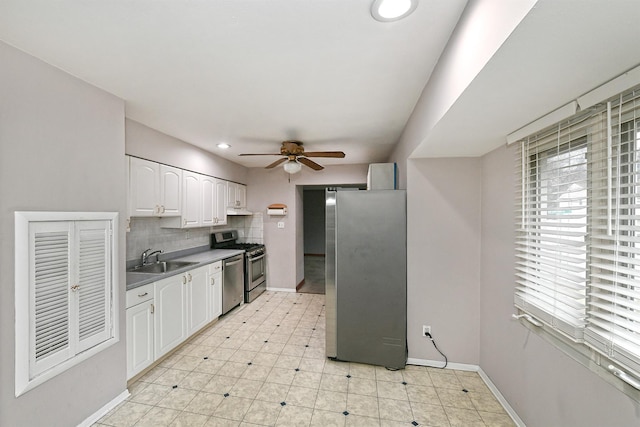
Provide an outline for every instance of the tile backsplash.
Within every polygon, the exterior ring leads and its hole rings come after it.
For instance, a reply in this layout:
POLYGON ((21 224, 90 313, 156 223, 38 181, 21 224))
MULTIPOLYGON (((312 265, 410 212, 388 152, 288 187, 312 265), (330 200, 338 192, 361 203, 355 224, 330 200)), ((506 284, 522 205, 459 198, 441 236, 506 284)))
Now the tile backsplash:
POLYGON ((263 234, 263 215, 260 211, 250 216, 229 216, 227 225, 223 226, 182 229, 161 228, 161 219, 153 217, 148 218, 142 217, 131 218, 130 227, 131 231, 127 233, 127 239, 126 260, 138 259, 143 251, 149 248, 156 250, 160 249, 167 253, 197 247, 210 245, 210 233, 231 229, 237 229, 240 242, 264 243, 263 234))

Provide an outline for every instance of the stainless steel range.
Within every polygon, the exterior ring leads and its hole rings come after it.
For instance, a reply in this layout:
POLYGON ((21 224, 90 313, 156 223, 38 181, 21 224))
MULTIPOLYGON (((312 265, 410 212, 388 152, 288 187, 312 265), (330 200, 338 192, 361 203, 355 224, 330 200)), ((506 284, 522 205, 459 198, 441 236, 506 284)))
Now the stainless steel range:
POLYGON ((237 243, 238 235, 237 230, 229 230, 231 231, 220 232, 212 234, 211 241, 211 247, 215 249, 240 249, 245 250, 245 266, 244 289, 244 302, 249 303, 266 290, 266 249, 263 244, 255 243, 237 243))

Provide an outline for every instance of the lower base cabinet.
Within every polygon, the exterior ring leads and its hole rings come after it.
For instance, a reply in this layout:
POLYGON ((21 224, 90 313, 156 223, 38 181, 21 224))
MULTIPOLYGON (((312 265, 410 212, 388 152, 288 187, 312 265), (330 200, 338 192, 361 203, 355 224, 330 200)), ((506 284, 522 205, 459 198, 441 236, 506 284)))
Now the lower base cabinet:
POLYGON ((209 322, 219 317, 222 313, 222 261, 217 262, 209 265, 208 269, 207 280, 208 284, 207 291, 207 318, 209 322))
POLYGON ((141 372, 155 361, 169 352, 207 324, 220 316, 222 312, 222 261, 214 263, 134 289, 127 291, 126 319, 127 367, 127 380, 141 372))
POLYGON ((186 293, 187 279, 186 275, 178 275, 161 280, 155 283, 155 303, 156 307, 155 322, 155 357, 156 359, 162 356, 184 341, 187 337, 186 318, 186 293))
POLYGON ((127 292, 126 325, 127 367, 127 379, 131 378, 142 371, 149 366, 155 361, 154 348, 154 311, 153 288, 152 284, 147 286, 127 292))

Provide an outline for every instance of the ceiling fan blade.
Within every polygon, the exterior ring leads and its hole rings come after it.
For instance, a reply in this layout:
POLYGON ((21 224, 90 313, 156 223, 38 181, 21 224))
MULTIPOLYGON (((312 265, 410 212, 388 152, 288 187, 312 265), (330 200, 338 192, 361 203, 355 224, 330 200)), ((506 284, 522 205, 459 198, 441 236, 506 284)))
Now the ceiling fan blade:
POLYGON ((283 155, 280 153, 242 153, 244 154, 239 154, 239 156, 269 156, 273 155, 278 156, 283 155))
POLYGON ((301 163, 311 168, 316 171, 324 169, 324 167, 313 161, 304 157, 298 157, 297 160, 301 163))
POLYGON ((345 157, 345 153, 340 151, 325 151, 321 152, 305 152, 303 155, 307 157, 317 157, 336 158, 343 158, 345 157))
POLYGON ((265 169, 270 169, 275 167, 279 165, 288 160, 287 158, 282 158, 265 167, 265 169))

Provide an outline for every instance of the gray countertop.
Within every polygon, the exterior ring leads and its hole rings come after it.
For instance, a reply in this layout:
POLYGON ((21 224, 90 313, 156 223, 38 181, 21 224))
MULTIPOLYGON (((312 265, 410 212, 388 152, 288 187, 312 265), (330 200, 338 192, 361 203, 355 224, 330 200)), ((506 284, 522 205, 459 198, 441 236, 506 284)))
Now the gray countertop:
POLYGON ((126 289, 127 291, 162 279, 183 273, 186 271, 237 255, 246 252, 243 250, 212 249, 189 255, 171 259, 173 261, 179 261, 194 262, 199 263, 175 270, 168 273, 158 274, 126 272, 126 289))

